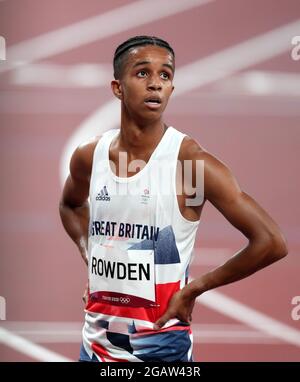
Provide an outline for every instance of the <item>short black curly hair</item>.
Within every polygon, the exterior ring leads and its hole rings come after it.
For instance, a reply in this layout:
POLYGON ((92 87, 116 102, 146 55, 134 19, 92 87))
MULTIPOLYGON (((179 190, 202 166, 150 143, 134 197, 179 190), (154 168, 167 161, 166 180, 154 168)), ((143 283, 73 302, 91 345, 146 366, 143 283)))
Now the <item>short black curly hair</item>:
POLYGON ((172 55, 175 60, 175 55, 174 51, 167 41, 157 37, 153 36, 140 35, 142 36, 136 36, 128 39, 118 46, 115 51, 114 56, 113 64, 114 72, 114 79, 120 79, 122 75, 124 67, 125 62, 130 49, 137 47, 137 46, 154 45, 162 47, 168 50, 172 55))

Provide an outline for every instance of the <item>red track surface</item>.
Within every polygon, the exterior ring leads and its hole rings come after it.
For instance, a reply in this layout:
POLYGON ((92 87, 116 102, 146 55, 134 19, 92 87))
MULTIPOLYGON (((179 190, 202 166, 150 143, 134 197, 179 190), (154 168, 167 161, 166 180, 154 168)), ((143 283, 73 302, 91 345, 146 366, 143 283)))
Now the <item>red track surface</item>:
MULTIPOLYGON (((81 298, 86 278, 86 270, 75 247, 65 234, 58 215, 58 203, 61 191, 59 168, 62 151, 69 137, 94 110, 112 98, 109 83, 104 87, 78 87, 19 84, 14 82, 17 73, 16 69, 0 74, 1 87, 0 100, 1 147, 0 156, 2 177, 0 206, 1 222, 0 294, 6 298, 7 321, 1 321, 1 326, 8 327, 11 321, 28 321, 79 322, 83 320, 83 308, 81 298)), ((300 294, 299 272, 300 268, 299 209, 299 195, 300 109, 299 96, 265 94, 261 95, 220 92, 224 79, 189 92, 171 101, 165 118, 168 123, 196 138, 201 144, 228 164, 236 175, 243 189, 253 196, 279 223, 289 242, 290 255, 282 261, 245 280, 219 289, 218 291, 297 330, 299 337, 300 321, 291 319, 292 298, 300 294), (293 113, 287 107, 296 104, 293 113)), ((300 5, 298 0, 258 1, 219 0, 146 24, 44 59, 38 62, 63 65, 111 63, 115 46, 130 36, 138 34, 153 34, 163 37, 173 45, 177 58, 177 68, 296 20, 300 17, 300 5)), ((63 1, 12 0, 0 2, 0 35, 5 37, 8 48, 20 42, 129 3, 129 1, 63 1)), ((282 340, 272 343, 240 341, 238 336, 229 343, 221 339, 212 342, 199 336, 195 345, 195 359, 205 361, 300 361, 299 347, 282 340)), ((217 211, 207 205, 203 214, 196 244, 200 251, 191 272, 194 277, 211 268, 205 261, 214 262, 214 254, 201 256, 201 248, 230 249, 232 254, 247 241, 227 223, 217 211)), ((285 52, 248 68, 242 72, 257 70, 267 72, 271 71, 300 74, 300 61, 292 61, 290 54, 292 47, 285 52)), ((193 318, 193 324, 220 324, 227 328, 240 322, 201 305, 196 306, 193 318)), ((76 361, 80 343, 61 343, 41 343, 45 347, 76 361)), ((0 361, 30 361, 34 358, 0 344, 0 361)))

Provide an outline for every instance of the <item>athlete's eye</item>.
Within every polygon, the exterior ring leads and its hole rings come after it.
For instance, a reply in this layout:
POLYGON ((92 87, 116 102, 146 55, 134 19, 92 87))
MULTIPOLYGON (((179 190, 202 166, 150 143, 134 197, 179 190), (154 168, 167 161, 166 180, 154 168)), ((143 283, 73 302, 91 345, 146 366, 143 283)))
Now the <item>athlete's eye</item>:
POLYGON ((147 71, 142 70, 138 72, 137 75, 138 77, 143 78, 145 77, 147 73, 145 72, 147 71))
POLYGON ((163 79, 167 80, 168 78, 169 80, 170 76, 167 72, 162 72, 161 74, 163 79))

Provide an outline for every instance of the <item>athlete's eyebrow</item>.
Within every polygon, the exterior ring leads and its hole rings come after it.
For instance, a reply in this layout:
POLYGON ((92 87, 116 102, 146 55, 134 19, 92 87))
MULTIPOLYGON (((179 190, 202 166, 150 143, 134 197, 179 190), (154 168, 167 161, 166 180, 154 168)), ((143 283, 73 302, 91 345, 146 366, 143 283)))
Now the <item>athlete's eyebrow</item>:
MULTIPOLYGON (((151 64, 151 62, 149 61, 139 61, 133 65, 133 68, 138 67, 136 66, 151 64)), ((174 69, 172 65, 168 63, 164 63, 163 65, 162 63, 162 66, 166 66, 167 67, 173 72, 174 72, 174 69)))

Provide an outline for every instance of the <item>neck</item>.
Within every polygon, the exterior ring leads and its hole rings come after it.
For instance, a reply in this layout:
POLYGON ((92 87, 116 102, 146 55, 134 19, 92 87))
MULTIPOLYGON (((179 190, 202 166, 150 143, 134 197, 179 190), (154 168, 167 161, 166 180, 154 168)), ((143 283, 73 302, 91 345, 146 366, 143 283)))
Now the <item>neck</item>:
POLYGON ((141 151, 146 150, 150 150, 153 148, 155 148, 158 143, 163 135, 167 127, 162 120, 162 117, 154 121, 146 121, 141 122, 131 119, 124 113, 122 113, 121 118, 121 130, 119 138, 119 145, 125 150, 133 154, 137 154, 141 151))

